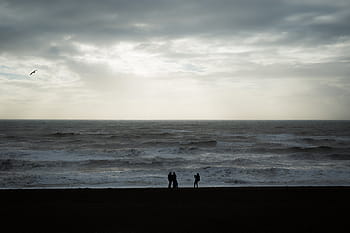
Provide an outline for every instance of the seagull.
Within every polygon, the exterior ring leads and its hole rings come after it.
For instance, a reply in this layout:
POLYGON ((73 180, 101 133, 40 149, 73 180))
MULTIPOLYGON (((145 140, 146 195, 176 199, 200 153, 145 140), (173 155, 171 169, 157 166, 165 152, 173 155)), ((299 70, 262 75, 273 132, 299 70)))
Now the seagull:
POLYGON ((38 70, 33 70, 30 74, 30 76, 36 72, 38 70))

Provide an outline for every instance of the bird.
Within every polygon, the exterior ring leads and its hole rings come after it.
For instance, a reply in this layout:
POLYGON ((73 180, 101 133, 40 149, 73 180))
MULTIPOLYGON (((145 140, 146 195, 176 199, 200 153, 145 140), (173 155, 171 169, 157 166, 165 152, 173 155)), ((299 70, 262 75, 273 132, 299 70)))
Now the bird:
POLYGON ((38 70, 33 70, 30 74, 30 76, 36 72, 38 70))

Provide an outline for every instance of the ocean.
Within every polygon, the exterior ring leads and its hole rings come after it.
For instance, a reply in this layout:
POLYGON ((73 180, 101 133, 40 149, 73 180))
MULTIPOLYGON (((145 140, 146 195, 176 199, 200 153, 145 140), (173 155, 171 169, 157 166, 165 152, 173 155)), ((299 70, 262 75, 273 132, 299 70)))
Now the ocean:
POLYGON ((176 171, 179 187, 193 187, 194 174, 199 173, 201 177, 199 187, 241 186, 287 186, 350 185, 350 121, 104 121, 62 120, 0 120, 0 188, 88 188, 167 187, 167 173, 176 171))

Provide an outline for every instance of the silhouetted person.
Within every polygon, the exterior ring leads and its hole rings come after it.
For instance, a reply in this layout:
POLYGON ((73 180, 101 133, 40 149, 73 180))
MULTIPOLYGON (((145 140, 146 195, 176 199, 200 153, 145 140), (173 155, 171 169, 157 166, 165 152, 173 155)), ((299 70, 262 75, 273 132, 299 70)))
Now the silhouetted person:
POLYGON ((171 188, 171 186, 173 182, 173 176, 171 172, 170 171, 168 175, 168 179, 169 185, 168 183, 168 188, 171 188))
POLYGON ((173 175, 173 188, 178 188, 178 186, 177 177, 175 172, 174 171, 172 177, 173 175))
POLYGON ((196 188, 197 187, 198 189, 198 183, 200 180, 200 176, 198 172, 195 176, 194 174, 194 180, 195 178, 194 183, 194 188, 196 188))

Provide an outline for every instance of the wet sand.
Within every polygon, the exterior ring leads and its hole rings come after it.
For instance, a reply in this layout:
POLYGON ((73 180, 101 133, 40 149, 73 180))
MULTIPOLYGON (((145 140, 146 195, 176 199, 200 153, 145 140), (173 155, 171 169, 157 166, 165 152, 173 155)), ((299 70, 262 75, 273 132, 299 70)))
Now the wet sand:
POLYGON ((249 187, 223 188, 182 188, 175 190, 170 190, 165 188, 113 189, 34 189, 0 190, 1 222, 1 229, 9 229, 2 232, 349 232, 350 226, 350 187, 249 187))

